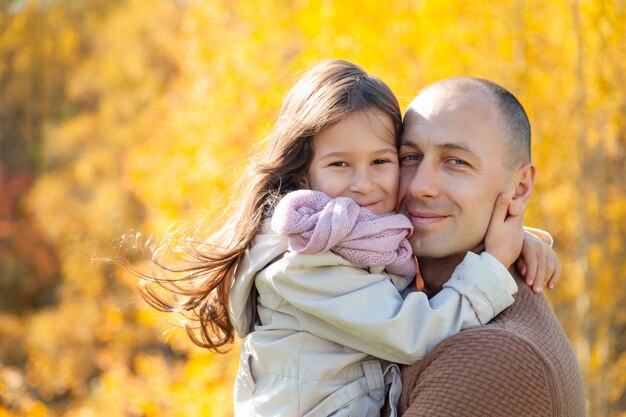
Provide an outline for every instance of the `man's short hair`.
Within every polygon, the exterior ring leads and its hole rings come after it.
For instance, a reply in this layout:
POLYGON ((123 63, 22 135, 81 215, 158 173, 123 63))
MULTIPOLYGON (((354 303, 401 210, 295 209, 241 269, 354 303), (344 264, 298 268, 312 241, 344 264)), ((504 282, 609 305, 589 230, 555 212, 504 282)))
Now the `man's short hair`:
POLYGON ((504 123, 508 131, 509 144, 507 165, 513 168, 531 161, 531 126, 526 112, 517 98, 511 93, 503 87, 491 81, 482 78, 472 77, 452 77, 436 82, 425 89, 436 86, 448 88, 461 92, 465 92, 482 91, 493 97, 496 102, 504 123))

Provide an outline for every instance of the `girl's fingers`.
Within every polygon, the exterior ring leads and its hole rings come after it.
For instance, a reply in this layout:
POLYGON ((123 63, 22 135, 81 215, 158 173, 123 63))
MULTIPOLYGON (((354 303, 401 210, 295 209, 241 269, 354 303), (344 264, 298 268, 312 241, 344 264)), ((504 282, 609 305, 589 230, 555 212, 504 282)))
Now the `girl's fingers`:
POLYGON ((490 224, 497 223, 497 224, 502 223, 505 221, 509 208, 509 202, 510 198, 508 194, 504 193, 501 193, 496 200, 496 202, 492 214, 490 224))
POLYGON ((562 272, 560 262, 556 256, 555 257, 555 261, 556 259, 554 272, 548 283, 548 288, 553 289, 559 281, 561 273, 562 272))
POLYGON ((547 271, 549 260, 547 256, 539 258, 542 260, 537 263, 537 269, 535 275, 535 279, 533 283, 533 291, 536 293, 540 293, 543 289, 543 285, 545 281, 547 281, 547 271))
POLYGON ((554 258, 548 253, 546 256, 546 263, 547 261, 545 279, 543 280, 546 287, 549 288, 551 281, 554 276, 556 265, 554 258))
POLYGON ((524 259, 520 257, 516 262, 517 267, 522 277, 525 277, 527 272, 526 263, 525 265, 524 259))
POLYGON ((526 269, 526 273, 525 277, 527 285, 532 286, 534 283, 536 277, 537 267, 538 262, 535 256, 529 256, 525 261, 526 269))
MULTIPOLYGON (((555 259, 548 253, 546 256, 546 261, 545 274, 542 280, 542 285, 545 284, 549 289, 553 278, 556 267, 555 259)), ((539 285, 538 292, 542 291, 543 287, 539 285)), ((538 277, 540 274, 538 271, 538 277)))

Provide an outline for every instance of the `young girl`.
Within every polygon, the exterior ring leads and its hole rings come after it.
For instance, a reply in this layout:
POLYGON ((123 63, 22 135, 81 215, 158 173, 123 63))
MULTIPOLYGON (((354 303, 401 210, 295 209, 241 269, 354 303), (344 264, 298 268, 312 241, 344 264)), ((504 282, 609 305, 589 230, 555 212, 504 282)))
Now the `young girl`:
MULTIPOLYGON (((520 254, 523 236, 520 218, 506 218, 507 200, 498 201, 488 233, 498 244, 479 255, 470 252, 440 293, 429 300, 422 292, 401 293, 415 277, 415 263, 406 237, 413 231, 408 219, 392 212, 396 206, 399 169, 397 150, 402 123, 397 99, 385 84, 346 61, 330 60, 317 65, 292 88, 285 100, 264 158, 250 165, 226 225, 192 253, 184 280, 153 277, 153 281, 186 298, 178 305, 169 302, 147 285, 143 294, 153 306, 165 311, 183 310, 195 315, 200 327, 188 324, 188 333, 195 343, 213 350, 233 341, 235 331, 244 338, 235 389, 235 413, 239 416, 378 416, 386 396, 395 416, 395 403, 402 387, 397 363, 414 363, 441 340, 465 328, 485 323, 511 304, 517 288, 507 269, 520 254)), ((524 255, 532 258, 542 243, 525 244, 524 255)), ((167 271, 176 270, 156 260, 167 271)))

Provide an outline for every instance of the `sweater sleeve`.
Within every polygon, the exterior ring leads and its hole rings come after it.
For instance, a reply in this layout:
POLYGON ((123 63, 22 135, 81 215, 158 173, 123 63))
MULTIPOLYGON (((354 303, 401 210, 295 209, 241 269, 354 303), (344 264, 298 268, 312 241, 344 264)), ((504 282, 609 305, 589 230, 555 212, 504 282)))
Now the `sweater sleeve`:
POLYGON ((286 254, 282 261, 273 265, 265 271, 275 290, 285 301, 295 307, 301 329, 317 336, 389 361, 404 363, 413 363, 419 360, 439 342, 463 329, 479 325, 481 321, 491 319, 514 301, 512 295, 517 289, 515 283, 504 267, 500 270, 494 269, 488 259, 471 253, 439 294, 430 301, 423 292, 413 292, 403 298, 387 276, 379 274, 371 274, 346 262, 345 266, 329 266, 337 256, 332 254, 306 255, 286 254), (513 288, 505 280, 511 280, 513 288), (509 277, 501 276, 505 272, 509 277))
POLYGON ((465 417, 548 416, 558 415, 558 411, 553 403, 551 386, 552 376, 541 355, 524 340, 505 330, 483 327, 462 332, 444 341, 421 363, 403 368, 403 390, 399 405, 400 414, 405 417, 434 416, 465 417))

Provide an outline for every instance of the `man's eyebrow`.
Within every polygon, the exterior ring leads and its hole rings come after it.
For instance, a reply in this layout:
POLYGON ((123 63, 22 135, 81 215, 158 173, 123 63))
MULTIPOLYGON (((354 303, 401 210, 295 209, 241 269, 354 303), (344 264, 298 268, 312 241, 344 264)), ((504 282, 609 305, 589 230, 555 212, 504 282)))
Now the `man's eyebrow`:
MULTIPOLYGON (((458 150, 470 153, 475 153, 467 144, 460 142, 450 142, 448 143, 444 143, 436 146, 439 148, 450 150, 458 150)), ((418 144, 410 140, 406 140, 401 142, 401 146, 406 146, 415 148, 419 148, 418 144)))
POLYGON ((463 143, 457 143, 445 143, 438 146, 441 148, 451 150, 459 150, 471 153, 475 153, 474 152, 467 144, 463 143))
POLYGON ((408 146, 412 147, 417 148, 417 144, 409 140, 405 140, 401 139, 400 146, 408 146))

